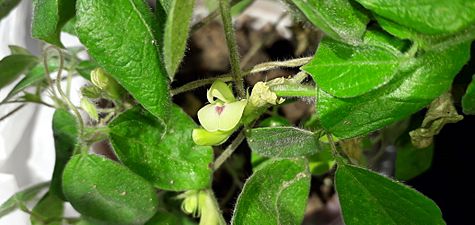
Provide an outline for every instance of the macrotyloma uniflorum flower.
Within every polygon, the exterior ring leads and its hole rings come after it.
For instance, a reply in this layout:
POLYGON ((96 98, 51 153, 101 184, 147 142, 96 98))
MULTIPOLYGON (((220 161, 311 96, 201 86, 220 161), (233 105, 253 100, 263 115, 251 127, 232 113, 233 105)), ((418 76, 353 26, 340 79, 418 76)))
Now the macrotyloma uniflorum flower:
POLYGON ((198 111, 198 118, 203 128, 194 129, 192 134, 194 142, 199 145, 218 145, 224 143, 235 130, 238 126, 242 118, 247 116, 253 118, 252 115, 254 114, 261 115, 258 113, 254 113, 266 108, 270 105, 274 105, 281 104, 284 100, 271 91, 268 85, 263 82, 259 82, 254 85, 252 92, 248 99, 238 100, 233 95, 232 90, 224 81, 216 80, 207 92, 207 98, 210 104, 206 105, 198 111))
POLYGON ((198 118, 203 128, 198 128, 194 129, 192 134, 194 142, 199 145, 219 145, 226 141, 238 126, 247 103, 247 99, 237 100, 234 96, 230 87, 225 83, 223 81, 217 80, 211 86, 207 93, 207 98, 210 104, 206 105, 198 111, 198 118))

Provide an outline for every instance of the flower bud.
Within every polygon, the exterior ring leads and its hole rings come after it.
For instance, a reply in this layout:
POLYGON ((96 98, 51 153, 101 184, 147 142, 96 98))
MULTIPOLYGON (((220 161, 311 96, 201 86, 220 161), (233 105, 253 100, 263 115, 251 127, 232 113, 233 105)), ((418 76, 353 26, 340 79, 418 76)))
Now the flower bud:
POLYGON ((284 102, 284 98, 278 98, 276 94, 270 90, 269 86, 268 86, 263 82, 257 82, 253 87, 251 95, 249 99, 249 103, 253 106, 257 108, 266 106, 268 104, 275 105, 280 104, 284 102))
POLYGON ((195 217, 199 216, 199 192, 197 191, 189 191, 184 193, 185 197, 182 203, 181 207, 184 213, 185 212, 187 214, 191 214, 195 217))
POLYGON ((111 75, 106 72, 102 69, 101 68, 97 68, 91 71, 91 80, 93 84, 99 88, 107 93, 110 98, 115 99, 119 99, 121 96, 123 88, 111 77, 111 75))
POLYGON ((96 121, 98 120, 98 114, 95 105, 92 103, 86 98, 82 98, 80 102, 81 108, 88 114, 90 118, 96 121))

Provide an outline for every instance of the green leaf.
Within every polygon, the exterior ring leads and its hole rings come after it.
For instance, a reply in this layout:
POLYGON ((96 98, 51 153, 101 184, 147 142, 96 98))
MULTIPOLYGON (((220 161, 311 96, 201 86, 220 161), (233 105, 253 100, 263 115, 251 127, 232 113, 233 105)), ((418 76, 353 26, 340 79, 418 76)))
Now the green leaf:
MULTIPOLYGON (((38 84, 42 81, 46 79, 45 74, 44 66, 42 63, 38 63, 40 64, 37 64, 27 73, 23 79, 18 82, 10 92, 1 102, 5 102, 13 97, 27 88, 38 84)), ((52 61, 50 62, 49 63, 49 67, 50 72, 57 71, 59 65, 56 61, 52 61)))
POLYGON ((22 74, 38 63, 38 58, 34 56, 30 55, 14 54, 16 55, 10 55, 3 58, 0 62, 0 89, 12 82, 16 79, 22 74))
POLYGON ((108 2, 91 0, 78 0, 77 9, 77 19, 76 30, 82 43, 87 47, 89 52, 96 62, 115 78, 132 96, 154 115, 160 118, 167 118, 170 105, 170 99, 168 89, 168 79, 159 55, 159 46, 154 36, 155 20, 144 0, 116 0, 113 5, 108 2))
POLYGON ((173 1, 176 1, 174 0, 157 0, 157 3, 161 3, 160 4, 165 11, 167 15, 169 13, 171 6, 172 8, 173 1))
POLYGON ((64 204, 63 200, 51 192, 47 192, 43 197, 36 205, 33 209, 30 218, 32 225, 62 225, 62 220, 64 208, 64 204))
MULTIPOLYGON (((236 4, 231 6, 231 14, 233 17, 238 16, 251 5, 255 1, 253 0, 238 0, 236 4)), ((230 3, 233 4, 233 2, 230 3)))
POLYGON ((77 36, 77 34, 75 30, 76 18, 77 17, 74 17, 72 18, 64 24, 64 25, 61 30, 63 32, 65 32, 71 35, 76 36, 77 36))
POLYGON ((21 206, 25 206, 27 202, 31 200, 38 195, 39 192, 46 188, 50 185, 49 182, 45 182, 30 187, 17 193, 10 197, 7 201, 3 202, 0 206, 0 218, 10 213, 21 206))
POLYGON ((264 128, 256 128, 252 129, 246 134, 248 143, 252 151, 257 153, 262 156, 274 158, 291 158, 301 156, 310 155, 315 153, 320 150, 320 147, 316 136, 312 132, 294 127, 268 127, 264 128))
POLYGON ((311 23, 322 30, 326 34, 332 38, 352 45, 357 45, 362 44, 362 39, 363 35, 366 30, 366 26, 369 21, 368 17, 361 9, 362 7, 349 0, 286 0, 294 3, 303 13, 311 23))
POLYGON ((55 163, 50 189, 50 193, 55 195, 64 200, 65 200, 62 188, 62 176, 64 168, 67 162, 68 162, 72 155, 76 146, 79 132, 78 131, 77 121, 75 117, 67 111, 62 109, 57 109, 53 116, 53 125, 52 125, 55 144, 55 154, 56 156, 55 163))
POLYGON ((19 4, 20 0, 0 0, 0 21, 5 17, 19 4))
MULTIPOLYGON (((278 115, 274 115, 272 116, 267 118, 261 121, 258 125, 258 127, 278 127, 291 126, 291 123, 284 117, 278 115)), ((270 158, 261 156, 254 151, 251 152, 251 153, 251 163, 253 170, 253 171, 257 169, 263 163, 270 158)))
POLYGON ((2 101, 2 102, 6 102, 7 101, 17 94, 21 92, 28 87, 36 84, 40 81, 44 79, 45 79, 43 66, 41 64, 37 64, 31 71, 29 71, 23 79, 15 85, 15 86, 10 92, 2 101))
POLYGON ((98 67, 97 63, 91 60, 84 60, 86 61, 82 61, 77 65, 76 70, 79 74, 80 76, 89 81, 91 81, 91 71, 98 67))
POLYGON ((75 11, 76 0, 34 0, 34 9, 32 21, 32 36, 54 45, 61 47, 63 47, 60 39, 60 35, 61 29, 68 20, 74 17, 75 11))
POLYGON ((472 80, 468 87, 467 87, 465 95, 462 98, 462 102, 463 112, 468 115, 475 115, 475 74, 472 78, 472 80))
POLYGON ((432 162, 433 152, 433 144, 425 148, 417 148, 412 144, 408 135, 406 135, 396 142, 397 154, 395 172, 395 177, 400 180, 409 180, 421 174, 430 168, 432 162))
MULTIPOLYGON (((154 15, 156 19, 156 29, 154 32, 157 43, 160 43, 162 46, 163 44, 164 32, 167 19, 168 15, 167 16, 168 9, 165 9, 162 5, 161 0, 154 0, 156 1, 156 5, 154 13, 154 15)), ((163 48, 161 48, 157 50, 160 52, 160 55, 163 59, 163 48)))
POLYGON ((170 212, 163 210, 159 210, 152 219, 151 219, 144 225, 195 225, 195 223, 191 221, 188 217, 181 213, 175 212, 170 212))
POLYGON ((415 190, 409 187, 378 174, 365 169, 349 165, 339 165, 335 177, 335 185, 338 195, 345 224, 350 225, 385 224, 389 225, 404 224, 422 225, 433 224, 433 225, 444 224, 440 210, 434 202, 415 190))
POLYGON ((158 201, 155 191, 148 181, 137 175, 123 166, 111 160, 95 155, 75 155, 67 164, 63 176, 63 190, 66 198, 81 215, 97 220, 106 222, 112 224, 143 224, 153 216, 157 210, 158 201))
POLYGON ((278 115, 274 115, 272 116, 267 118, 263 120, 259 123, 259 127, 278 127, 291 126, 291 123, 284 117, 278 115))
POLYGON ((321 151, 320 151, 313 155, 308 157, 309 163, 309 169, 313 176, 314 175, 320 176, 330 171, 336 163, 336 162, 332 154, 329 144, 325 144, 321 151))
POLYGON ((366 8, 381 16, 422 33, 431 34, 439 34, 454 33, 463 29, 474 23, 475 23, 475 1, 467 0, 436 1, 432 0, 416 0, 408 2, 409 1, 393 0, 355 0, 366 8))
POLYGON ((10 50, 12 55, 32 55, 30 51, 25 48, 24 48, 20 46, 12 45, 10 45, 8 46, 10 50))
POLYGON ((212 172, 209 166, 213 159, 213 155, 212 148, 208 146, 199 146, 194 143, 192 139, 192 130, 197 127, 193 120, 177 106, 173 106, 171 111, 169 123, 165 125, 150 114, 138 107, 134 108, 123 113, 110 123, 110 134, 111 142, 118 157, 123 163, 133 171, 142 176, 152 183, 156 187, 161 189, 177 191, 202 189, 210 186, 212 172))
POLYGON ((274 159, 268 161, 247 180, 239 197, 237 203, 232 220, 232 224, 239 225, 257 224, 264 225, 287 224, 300 224, 302 221, 307 202, 307 198, 310 187, 310 174, 305 160, 299 159, 274 159))
POLYGON ((352 46, 329 39, 324 39, 320 44, 313 60, 301 68, 303 70, 311 75, 319 88, 331 95, 344 98, 359 96, 384 85, 394 78, 398 69, 399 64, 403 62, 403 58, 394 51, 390 51, 385 47, 380 46, 392 46, 388 43, 382 43, 378 40, 372 42, 376 42, 380 45, 370 45, 352 46))
POLYGON ((417 47, 428 50, 435 49, 442 47, 448 47, 460 44, 464 42, 471 41, 475 39, 475 24, 472 25, 459 32, 452 34, 447 34, 433 35, 421 33, 413 29, 404 26, 379 16, 376 16, 376 19, 381 27, 386 31, 395 36, 401 39, 408 39, 412 40, 417 43, 417 47))
POLYGON ((181 0, 172 0, 171 3, 170 8, 166 22, 165 26, 164 35, 164 43, 163 47, 164 61, 168 74, 171 80, 172 80, 180 64, 184 55, 186 49, 186 45, 189 33, 189 28, 193 12, 193 9, 195 1, 193 0, 189 0, 185 1, 181 0))
POLYGON ((414 59, 407 62, 399 68, 399 71, 393 80, 384 87, 370 93, 350 99, 335 98, 322 90, 318 90, 317 97, 316 111, 322 126, 328 131, 340 138, 348 138, 366 134, 404 118, 416 112, 429 104, 434 99, 449 89, 453 79, 458 72, 468 60, 470 47, 469 43, 465 43, 457 46, 429 51, 422 54, 414 59))

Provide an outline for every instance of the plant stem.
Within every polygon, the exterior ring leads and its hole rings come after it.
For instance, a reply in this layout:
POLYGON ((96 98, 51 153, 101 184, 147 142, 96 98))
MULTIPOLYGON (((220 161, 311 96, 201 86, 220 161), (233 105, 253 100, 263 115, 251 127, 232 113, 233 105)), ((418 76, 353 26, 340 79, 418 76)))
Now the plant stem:
POLYGON ((326 135, 330 144, 332 152, 332 154, 334 158, 339 165, 343 165, 346 164, 337 149, 335 143, 333 139, 333 137, 330 133, 326 133, 326 135))
POLYGON ((12 100, 14 101, 1 102, 0 105, 6 104, 19 103, 34 103, 43 105, 49 107, 54 108, 54 106, 48 103, 41 101, 34 101, 18 100, 12 100))
POLYGON ((326 133, 327 138, 330 144, 333 156, 336 158, 339 154, 338 152, 332 136, 330 133, 326 133))
POLYGON ((281 85, 275 85, 270 87, 270 88, 277 96, 286 97, 315 97, 316 93, 315 87, 310 85, 295 84, 285 85, 287 84, 283 84, 281 85))
MULTIPOLYGON (((216 10, 212 12, 200 21, 195 24, 191 27, 191 29, 190 33, 194 33, 195 32, 201 28, 207 25, 208 24, 219 15, 219 12, 216 10)), ((232 7, 241 1, 239 0, 232 0, 230 4, 231 4, 231 8, 232 7)))
MULTIPOLYGON (((266 71, 278 68, 285 67, 298 67, 303 65, 309 62, 313 57, 303 57, 305 58, 300 58, 284 61, 279 61, 267 62, 259 64, 248 70, 242 72, 242 76, 246 76, 252 74, 266 71)), ((216 80, 221 80, 225 82, 232 81, 232 75, 228 73, 216 77, 199 80, 193 81, 175 89, 171 90, 171 95, 173 96, 185 92, 207 85, 212 84, 216 80)))
POLYGON ((298 72, 294 77, 293 76, 291 80, 296 83, 301 83, 307 78, 308 74, 304 71, 302 71, 298 72))
POLYGON ((27 104, 23 104, 19 106, 14 109, 5 115, 1 117, 0 116, 0 121, 2 121, 12 115, 19 110, 25 106, 27 104))
MULTIPOLYGON (((66 104, 75 114, 79 123, 80 133, 80 137, 84 136, 83 135, 84 129, 84 123, 81 115, 77 109, 72 103, 67 96, 63 91, 61 85, 62 71, 64 67, 64 57, 61 51, 61 50, 54 46, 49 46, 49 47, 45 49, 45 62, 47 57, 47 52, 49 49, 53 49, 57 51, 59 55, 60 63, 57 74, 56 83, 56 88, 61 97, 66 104)), ((47 66, 47 64, 45 64, 45 69, 47 66)))
POLYGON ((244 129, 243 129, 233 141, 225 150, 215 161, 213 164, 213 170, 215 171, 231 156, 236 149, 241 143, 244 139, 245 137, 244 133, 244 129))
MULTIPOLYGON (((45 73, 46 78, 48 85, 48 86, 50 89, 51 94, 57 99, 60 99, 55 90, 53 87, 54 87, 54 84, 50 76, 50 72, 48 62, 48 54, 47 52, 50 47, 51 49, 51 46, 50 46, 44 50, 43 57, 43 61, 45 73)), ((63 68, 58 68, 61 69, 63 68)))
POLYGON ((234 81, 238 94, 240 98, 244 98, 245 96, 244 83, 240 68, 240 62, 238 49, 235 35, 232 22, 231 9, 229 0, 219 0, 219 4, 220 12, 223 24, 225 35, 229 52, 230 61, 231 65, 231 69, 234 81))

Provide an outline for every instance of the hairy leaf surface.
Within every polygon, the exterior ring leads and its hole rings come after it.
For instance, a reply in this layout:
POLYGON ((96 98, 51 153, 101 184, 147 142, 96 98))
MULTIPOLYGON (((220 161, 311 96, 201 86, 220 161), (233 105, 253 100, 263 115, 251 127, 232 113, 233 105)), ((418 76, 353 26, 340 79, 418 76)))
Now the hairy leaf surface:
POLYGON ((155 191, 149 182, 118 163, 100 156, 94 155, 76 155, 67 163, 63 176, 63 188, 65 197, 79 213, 84 216, 111 224, 130 225, 143 224, 153 216, 157 210, 158 201, 155 191))
POLYGON ((467 61, 469 56, 469 43, 465 43, 457 46, 429 51, 411 60, 400 66, 398 73, 394 79, 384 87, 370 93, 358 97, 345 99, 335 97, 320 89, 317 94, 317 98, 316 111, 323 127, 335 135, 341 138, 348 138, 366 134, 404 118, 428 105, 434 99, 449 89, 453 79, 457 73, 467 61))
POLYGON ((257 224, 264 225, 287 224, 300 224, 302 221, 310 186, 310 175, 306 161, 301 159, 279 159, 281 160, 272 159, 265 162, 247 181, 238 199, 232 220, 232 224, 239 225, 257 224))
POLYGON ((414 0, 410 1, 404 0, 356 0, 366 8, 374 12, 379 15, 422 33, 431 34, 453 33, 462 30, 475 22, 475 1, 471 0, 455 0, 445 1, 423 0, 414 0))
POLYGON ((132 109, 125 112, 118 117, 109 125, 111 129, 110 135, 112 144, 116 153, 121 161, 128 167, 135 172, 148 180, 158 188, 169 190, 179 191, 197 189, 201 189, 209 187, 211 180, 211 170, 209 166, 213 159, 213 153, 211 147, 207 146, 198 146, 193 142, 191 132, 197 126, 191 118, 176 105, 171 109, 170 122, 166 125, 145 111, 138 107, 132 109))
POLYGON ((50 193, 53 194, 62 199, 65 200, 65 198, 62 189, 62 176, 64 168, 67 163, 71 157, 75 149, 78 137, 78 128, 76 118, 71 114, 67 111, 62 109, 57 109, 53 116, 53 133, 55 144, 55 152, 56 158, 55 163, 50 189, 50 193))
POLYGON ((70 19, 75 16, 75 10, 76 0, 34 0, 34 9, 32 21, 32 36, 35 38, 40 39, 51 44, 61 47, 63 47, 60 38, 61 29, 66 23, 70 19))
POLYGON ((172 80, 181 62, 185 52, 191 18, 193 14, 194 0, 173 0, 171 3, 170 10, 168 14, 165 26, 163 52, 164 56, 164 60, 167 71, 170 78, 172 80))
POLYGON ((293 127, 267 127, 263 128, 255 128, 250 130, 247 134, 247 141, 252 151, 257 153, 262 156, 273 158, 291 158, 301 156, 310 155, 318 152, 320 147, 317 139, 313 133, 309 131, 293 127))
POLYGON ((360 11, 362 7, 349 0, 287 0, 293 2, 307 18, 311 22, 317 27, 319 28, 332 38, 352 45, 357 45, 362 43, 362 38, 369 20, 368 16, 364 12, 360 11))
POLYGON ((82 43, 87 47, 90 54, 96 61, 103 68, 109 73, 139 102, 154 115, 161 118, 167 118, 170 105, 168 89, 168 79, 159 54, 160 45, 154 36, 155 26, 155 21, 145 2, 141 0, 116 0, 113 5, 106 1, 84 0, 78 0, 76 29, 82 43))
POLYGON ((344 221, 346 225, 386 224, 394 225, 411 224, 418 225, 435 224, 433 225, 445 224, 440 210, 434 202, 415 190, 403 184, 368 170, 350 165, 339 165, 335 177, 335 184, 341 206, 344 221))

